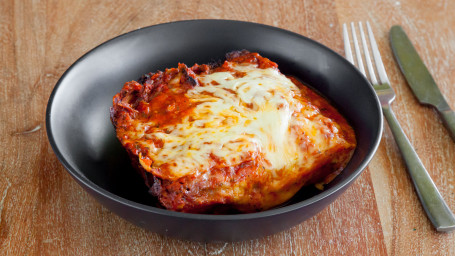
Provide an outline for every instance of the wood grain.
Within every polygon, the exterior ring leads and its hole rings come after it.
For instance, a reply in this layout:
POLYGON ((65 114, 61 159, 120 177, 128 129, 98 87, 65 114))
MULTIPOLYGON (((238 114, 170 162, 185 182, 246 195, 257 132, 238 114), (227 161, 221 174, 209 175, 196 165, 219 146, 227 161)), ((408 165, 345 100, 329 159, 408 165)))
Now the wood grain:
POLYGON ((283 28, 312 38, 343 54, 340 26, 345 22, 369 20, 372 24, 390 79, 397 95, 393 107, 398 119, 451 209, 455 212, 455 145, 433 109, 420 105, 412 94, 393 58, 388 41, 388 29, 395 24, 401 24, 407 32, 452 108, 455 108, 455 31, 455 1, 433 1, 414 0, 398 1, 323 0, 287 1, 165 1, 26 1, 2 0, 0 6, 0 102, 3 106, 0 110, 0 142, 3 146, 0 152, 0 255, 455 255, 455 235, 435 232, 426 217, 414 191, 399 152, 387 125, 378 151, 368 168, 342 196, 315 217, 289 230, 265 238, 235 243, 198 243, 178 240, 158 235, 135 226, 115 215, 99 204, 80 188, 64 169, 50 148, 45 131, 45 108, 52 89, 63 72, 79 57, 97 45, 120 34, 146 26, 170 21, 190 19, 231 19, 256 22, 283 28))

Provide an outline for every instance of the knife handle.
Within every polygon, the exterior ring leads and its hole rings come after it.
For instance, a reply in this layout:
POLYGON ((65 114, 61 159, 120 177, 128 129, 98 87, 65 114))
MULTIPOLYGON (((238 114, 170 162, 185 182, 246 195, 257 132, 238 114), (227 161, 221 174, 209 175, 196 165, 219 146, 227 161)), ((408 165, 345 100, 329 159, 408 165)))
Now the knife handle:
POLYGON ((449 109, 445 110, 438 110, 443 121, 444 125, 447 129, 449 131, 450 135, 455 142, 455 113, 453 110, 449 109))
POLYGON ((442 231, 446 232, 455 230, 455 217, 445 202, 434 183, 402 129, 390 107, 390 105, 382 107, 384 116, 386 117, 394 137, 407 167, 408 172, 413 182, 416 191, 423 207, 428 217, 437 231, 442 231))

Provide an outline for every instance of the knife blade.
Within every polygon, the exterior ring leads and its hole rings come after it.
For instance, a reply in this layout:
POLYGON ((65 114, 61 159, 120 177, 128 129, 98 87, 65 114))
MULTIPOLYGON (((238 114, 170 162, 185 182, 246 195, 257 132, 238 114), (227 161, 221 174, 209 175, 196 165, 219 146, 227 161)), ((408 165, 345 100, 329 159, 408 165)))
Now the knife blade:
POLYGON ((433 78, 411 42, 401 26, 395 25, 390 30, 389 36, 392 50, 396 60, 399 66, 414 94, 421 104, 429 105, 437 109, 442 119, 445 126, 449 132, 451 137, 455 142, 455 112, 451 109, 446 100, 440 91, 433 78))

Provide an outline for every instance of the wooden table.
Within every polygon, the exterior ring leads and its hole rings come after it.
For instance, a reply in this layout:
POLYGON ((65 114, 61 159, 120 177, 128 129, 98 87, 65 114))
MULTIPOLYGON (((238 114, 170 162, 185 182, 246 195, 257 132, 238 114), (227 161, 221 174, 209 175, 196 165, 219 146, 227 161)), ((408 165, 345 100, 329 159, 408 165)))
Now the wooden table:
POLYGON ((455 108, 455 1, 443 0, 439 1, 409 0, 385 1, 346 0, 266 1, 205 1, 193 0, 181 1, 118 1, 114 2, 94 1, 25 1, 2 0, 0 6, 0 100, 1 106, 0 139, 2 147, 0 153, 0 255, 258 255, 455 255, 455 233, 436 233, 423 212, 387 123, 378 151, 366 170, 343 195, 327 208, 311 219, 289 230, 265 238, 235 243, 201 243, 182 241, 155 234, 133 225, 107 210, 82 190, 59 163, 48 142, 45 130, 45 108, 52 89, 63 72, 79 57, 97 45, 120 34, 149 25, 178 20, 207 18, 243 20, 267 24, 293 31, 314 39, 344 55, 341 27, 344 22, 369 20, 375 32, 390 79, 397 95, 393 108, 397 117, 450 208, 455 212, 455 146, 434 110, 419 104, 407 85, 392 56, 388 40, 388 31, 393 24, 402 24, 452 107, 455 108))

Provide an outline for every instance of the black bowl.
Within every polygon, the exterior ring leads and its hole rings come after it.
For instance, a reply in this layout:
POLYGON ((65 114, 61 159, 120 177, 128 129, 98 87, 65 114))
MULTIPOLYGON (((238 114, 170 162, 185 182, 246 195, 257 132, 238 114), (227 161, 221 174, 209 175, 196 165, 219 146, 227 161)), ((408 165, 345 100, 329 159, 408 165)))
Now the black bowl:
POLYGON ((50 97, 47 109, 46 120, 48 138, 59 160, 78 183, 101 203, 115 213, 137 225, 157 233, 184 239, 203 241, 234 241, 257 238, 285 230, 313 216, 335 200, 361 173, 371 159, 378 146, 382 131, 382 116, 378 99, 374 91, 362 74, 341 56, 324 46, 301 35, 273 27, 252 23, 221 20, 193 20, 156 25, 127 33, 102 44, 86 54, 74 63, 59 80, 50 97), (112 98, 122 87, 124 82, 136 79, 146 73, 176 66, 178 62, 190 65, 221 60, 227 52, 242 49, 256 52, 278 63, 283 74, 292 75, 319 91, 333 103, 355 128, 358 145, 352 159, 342 173, 329 184, 323 192, 310 187, 305 187, 285 205, 258 213, 227 215, 190 214, 170 211, 156 207, 156 201, 149 195, 143 182, 131 166, 127 155, 115 136, 115 132, 109 118, 109 109, 112 104, 112 98))

